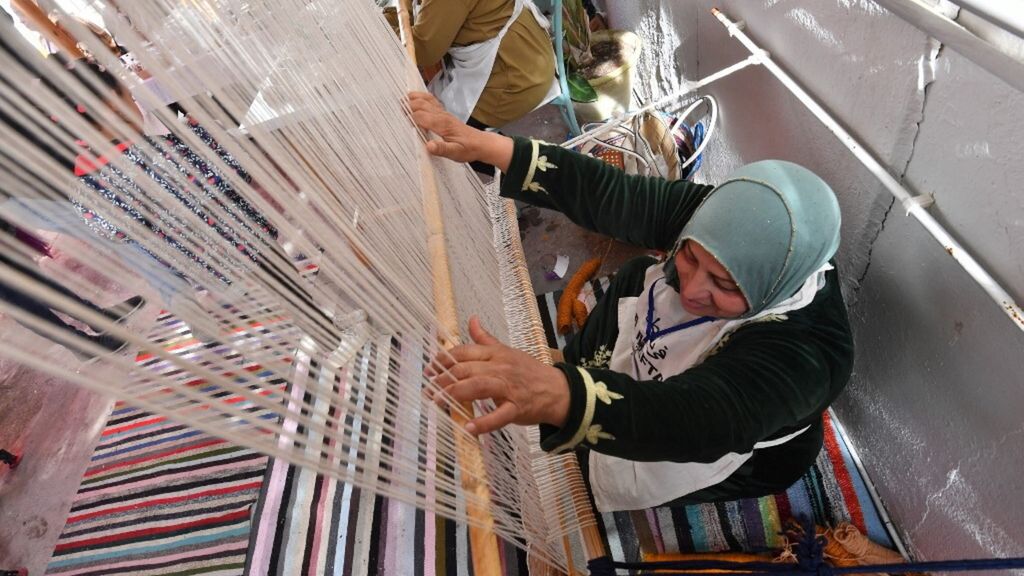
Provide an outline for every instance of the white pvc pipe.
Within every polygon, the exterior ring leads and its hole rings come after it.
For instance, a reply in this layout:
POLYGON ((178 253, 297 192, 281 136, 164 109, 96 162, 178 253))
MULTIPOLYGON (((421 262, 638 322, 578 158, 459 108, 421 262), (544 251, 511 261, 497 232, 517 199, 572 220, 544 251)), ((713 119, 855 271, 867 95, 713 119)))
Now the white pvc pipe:
POLYGON ((1018 90, 1024 91, 1024 60, 988 40, 981 37, 945 15, 932 4, 919 0, 876 0, 881 6, 965 57, 980 67, 1001 79, 1018 90))
POLYGON ((966 271, 999 306, 1018 328, 1024 331, 1024 312, 1007 291, 928 213, 923 205, 930 203, 926 197, 912 195, 857 141, 842 127, 804 90, 763 51, 718 9, 712 9, 713 13, 728 30, 730 35, 737 38, 752 54, 759 57, 762 64, 786 86, 854 155, 883 185, 902 205, 909 215, 913 215, 942 246, 949 255, 966 271))
POLYGON ((1024 39, 1024 5, 1019 2, 983 0, 958 0, 957 4, 1001 28, 1024 39))

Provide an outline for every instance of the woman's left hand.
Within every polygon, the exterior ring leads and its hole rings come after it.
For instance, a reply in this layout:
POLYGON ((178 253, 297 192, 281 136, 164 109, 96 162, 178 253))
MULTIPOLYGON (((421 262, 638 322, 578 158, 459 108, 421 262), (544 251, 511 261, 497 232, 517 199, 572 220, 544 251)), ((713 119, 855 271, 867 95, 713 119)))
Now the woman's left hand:
MULTIPOLYGON (((569 413, 569 386, 566 378, 560 369, 541 363, 525 353, 505 345, 482 328, 475 315, 469 321, 469 331, 474 343, 458 346, 437 355, 427 373, 434 378, 435 383, 457 402, 463 402, 491 398, 497 406, 494 411, 470 421, 465 427, 471 434, 483 434, 499 429, 509 424, 530 425, 545 423, 561 427, 569 413)), ((441 404, 440 397, 434 397, 441 404)))

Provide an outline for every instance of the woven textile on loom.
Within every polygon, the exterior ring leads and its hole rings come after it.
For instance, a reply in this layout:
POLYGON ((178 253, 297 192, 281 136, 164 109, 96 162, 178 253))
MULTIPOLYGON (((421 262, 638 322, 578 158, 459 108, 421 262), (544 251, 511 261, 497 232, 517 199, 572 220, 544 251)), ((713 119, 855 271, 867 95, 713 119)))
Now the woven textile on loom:
MULTIPOLYGON (((66 207, 66 163, 84 159, 110 173, 101 179, 120 188, 80 186, 85 219, 98 215, 120 231, 111 238, 86 231, 93 242, 68 255, 88 264, 107 281, 133 277, 145 264, 146 282, 160 291, 160 301, 204 341, 185 354, 86 301, 70 288, 97 282, 62 268, 51 278, 35 274, 25 247, 2 238, 18 258, 0 265, 17 298, 0 301, 3 314, 56 343, 52 358, 38 354, 30 336, 2 342, 2 355, 223 439, 475 526, 484 533, 474 556, 496 567, 497 535, 556 565, 568 565, 563 539, 594 523, 590 513, 574 507, 572 490, 583 484, 567 470, 568 457, 541 454, 528 429, 505 429, 477 442, 459 420, 494 406, 437 406, 422 393, 437 386, 423 375, 423 364, 449 344, 465 339, 466 319, 475 314, 501 339, 543 357, 547 350, 520 269, 512 204, 486 193, 468 167, 428 157, 405 100, 408 89, 424 88, 410 60, 374 5, 358 0, 311 4, 300 0, 154 1, 122 4, 127 22, 123 42, 160 86, 159 95, 144 87, 81 24, 66 17, 65 49, 77 54, 81 43, 97 58, 98 70, 69 70, 42 59, 5 27, 0 72, 6 86, 29 86, 37 77, 46 80, 31 94, 4 94, 0 129, 7 143, 2 176, 18 184, 13 193, 39 207, 66 207), (188 147, 169 152, 133 122, 134 104, 116 95, 124 88, 188 147), (299 279, 290 256, 309 253, 321 264, 315 283, 299 279), (146 154, 103 154, 113 139, 132 143, 146 154), (208 169, 170 167, 163 160, 198 155, 208 169), (245 207, 269 225, 253 227, 231 216, 245 207), (131 346, 158 361, 142 362, 109 352, 131 346), (88 329, 80 330, 51 315, 50 309, 64 310, 88 329), (97 356, 117 377, 80 365, 97 356), (173 100, 190 113, 186 123, 164 105, 173 100), (69 98, 75 104, 53 129, 52 115, 67 108, 69 98), (201 141, 190 128, 208 130, 213 140, 201 141), (401 452, 381 442, 404 438, 401 452), (100 68, 124 74, 97 79, 100 68), (365 363, 373 379, 355 377, 365 363), (271 328, 253 330, 254 319, 271 328)), ((59 551, 63 568, 87 556, 94 566, 174 528, 156 524, 121 533, 130 520, 122 517, 117 526, 73 526, 59 551)), ((118 481, 102 486, 109 499, 77 502, 78 510, 116 508, 118 481)), ((157 550, 151 543, 135 549, 137 559, 157 550)))

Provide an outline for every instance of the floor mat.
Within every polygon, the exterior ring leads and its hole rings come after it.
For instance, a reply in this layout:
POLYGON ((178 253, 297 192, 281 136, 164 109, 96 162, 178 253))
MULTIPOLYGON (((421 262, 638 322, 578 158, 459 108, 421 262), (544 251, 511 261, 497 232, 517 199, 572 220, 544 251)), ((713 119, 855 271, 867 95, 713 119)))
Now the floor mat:
MULTIPOLYGON (((411 506, 272 458, 255 512, 249 557, 244 574, 360 575, 371 574, 464 576, 471 573, 467 528, 411 506)), ((288 390, 293 399, 305 396, 308 382, 319 377, 321 388, 327 381, 337 385, 336 393, 346 395, 346 405, 366 406, 365 390, 373 388, 372 379, 379 377, 357 358, 343 375, 329 374, 300 354, 296 362, 296 375, 288 390)), ((353 451, 371 434, 359 411, 345 411, 344 419, 345 436, 326 440, 328 444, 335 442, 347 443, 353 451)), ((509 575, 527 574, 520 564, 525 561, 513 546, 507 544, 502 551, 509 575)), ((368 344, 357 354, 364 357, 400 353, 393 348, 390 337, 368 344)), ((359 475, 375 475, 377 466, 368 459, 361 461, 359 475)), ((377 437, 373 442, 387 445, 397 452, 401 448, 387 437, 377 437)), ((340 419, 334 407, 324 405, 323 410, 340 419)), ((312 431, 312 446, 325 439, 312 431)), ((335 462, 355 474, 354 464, 335 462)))
MULTIPOLYGON (((330 479, 319 477, 281 462, 274 462, 268 472, 268 478, 255 515, 250 560, 244 573, 257 575, 338 575, 467 576, 472 574, 468 535, 466 527, 403 503, 388 499, 330 479)), ((501 555, 504 568, 502 573, 508 576, 526 576, 525 555, 509 544, 502 543, 501 555)))
MULTIPOLYGON (((260 491, 267 466, 267 457, 149 413, 118 403, 114 408, 83 479, 46 573, 66 575, 132 574, 136 575, 241 574, 247 556, 251 511, 260 491)), ((168 350, 185 355, 200 344, 180 320, 165 314, 158 319, 154 340, 163 342, 168 350)), ((238 368, 259 375, 266 384, 283 386, 283 382, 272 380, 256 366, 238 359, 238 368)), ((139 354, 137 363, 162 370, 155 358, 139 354)), ((224 355, 233 353, 224 346, 224 355)))

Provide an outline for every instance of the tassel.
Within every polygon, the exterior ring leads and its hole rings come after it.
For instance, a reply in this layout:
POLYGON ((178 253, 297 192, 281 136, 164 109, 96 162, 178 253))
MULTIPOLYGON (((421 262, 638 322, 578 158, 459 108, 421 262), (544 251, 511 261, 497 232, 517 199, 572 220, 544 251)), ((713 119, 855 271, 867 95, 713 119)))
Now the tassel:
MULTIPOLYGON (((583 263, 567 284, 559 300, 557 308, 557 329, 560 334, 566 334, 571 330, 576 305, 572 303, 577 300, 583 287, 597 272, 603 260, 595 258, 583 263)), ((580 320, 577 315, 577 326, 581 327, 586 318, 585 312, 580 320)))

